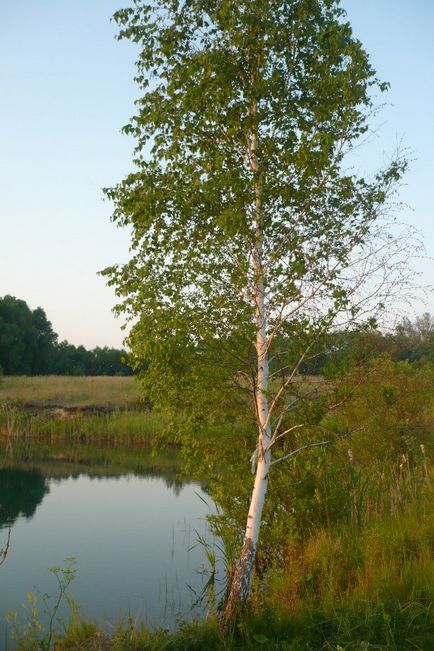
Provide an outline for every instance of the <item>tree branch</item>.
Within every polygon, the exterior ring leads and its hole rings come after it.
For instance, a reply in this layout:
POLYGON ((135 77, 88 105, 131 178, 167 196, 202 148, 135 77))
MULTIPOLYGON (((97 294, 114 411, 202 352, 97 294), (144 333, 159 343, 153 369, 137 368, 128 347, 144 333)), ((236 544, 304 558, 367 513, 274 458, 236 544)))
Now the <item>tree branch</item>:
POLYGON ((291 457, 304 450, 313 447, 320 446, 324 446, 331 443, 330 439, 329 441, 315 442, 317 443, 308 444, 294 450, 288 454, 276 459, 272 461, 270 465, 272 466, 291 457))

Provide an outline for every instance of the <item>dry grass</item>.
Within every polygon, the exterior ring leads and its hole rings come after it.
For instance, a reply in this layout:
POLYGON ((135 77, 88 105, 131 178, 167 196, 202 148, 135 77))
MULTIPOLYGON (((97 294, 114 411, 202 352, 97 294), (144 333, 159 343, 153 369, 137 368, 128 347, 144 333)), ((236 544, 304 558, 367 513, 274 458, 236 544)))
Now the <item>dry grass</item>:
POLYGON ((38 407, 60 406, 65 407, 85 407, 96 406, 100 407, 113 406, 120 409, 126 409, 136 407, 140 397, 139 387, 132 377, 99 376, 95 377, 49 376, 11 376, 0 378, 0 403, 13 403, 17 405, 31 405, 38 407))

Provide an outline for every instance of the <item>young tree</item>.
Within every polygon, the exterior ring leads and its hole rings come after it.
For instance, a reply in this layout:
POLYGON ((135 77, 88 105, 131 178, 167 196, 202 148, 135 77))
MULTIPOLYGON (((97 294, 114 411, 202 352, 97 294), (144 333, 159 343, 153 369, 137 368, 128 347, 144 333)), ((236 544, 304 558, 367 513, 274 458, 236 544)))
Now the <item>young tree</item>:
POLYGON ((390 266, 400 247, 384 228, 388 205, 407 163, 398 156, 368 180, 345 168, 347 155, 367 130, 372 91, 385 91, 386 85, 378 81, 360 42, 355 39, 337 0, 157 0, 147 3, 136 0, 132 7, 116 12, 120 38, 132 39, 140 48, 136 80, 141 90, 137 114, 123 130, 136 138, 135 171, 106 193, 115 205, 113 221, 132 229, 133 258, 125 265, 104 270, 122 301, 117 308, 135 320, 128 341, 138 370, 147 359, 150 365, 140 374, 147 397, 158 407, 180 410, 198 419, 217 422, 243 417, 255 423, 257 443, 251 459, 255 477, 243 544, 226 609, 229 620, 248 596, 270 468, 300 450, 323 442, 307 439, 296 447, 294 435, 306 425, 294 399, 298 371, 318 337, 335 326, 375 312, 395 288, 403 268, 390 266), (291 346, 278 345, 286 338, 291 346), (287 447, 275 452, 283 442, 287 447))

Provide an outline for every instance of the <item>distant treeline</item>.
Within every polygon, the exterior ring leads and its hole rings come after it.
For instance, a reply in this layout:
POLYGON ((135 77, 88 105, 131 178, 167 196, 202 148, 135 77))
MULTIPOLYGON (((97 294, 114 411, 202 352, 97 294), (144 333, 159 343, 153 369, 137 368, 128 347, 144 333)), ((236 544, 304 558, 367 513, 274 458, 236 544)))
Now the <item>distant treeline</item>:
POLYGON ((428 363, 434 364, 434 317, 426 312, 412 321, 407 318, 402 319, 393 329, 387 332, 382 332, 374 327, 369 326, 357 328, 347 331, 341 331, 329 332, 319 339, 317 343, 312 346, 312 353, 300 366, 301 374, 316 375, 331 374, 384 354, 396 362, 405 362, 420 367, 428 363))
MULTIPOLYGON (((294 342, 289 335, 276 340, 272 354, 277 357, 287 356, 292 361, 302 358, 298 371, 303 375, 334 375, 384 354, 396 362, 405 361, 420 368, 426 364, 434 364, 434 317, 428 313, 424 313, 413 321, 407 318, 402 319, 393 329, 387 332, 382 332, 372 324, 368 324, 349 330, 340 330, 329 332, 321 336, 311 344, 308 332, 304 340, 294 342), (304 351, 310 346, 308 354, 302 357, 304 351), (293 350, 298 343, 300 350, 293 350)), ((273 369, 273 358, 270 365, 273 369)))
MULTIPOLYGON (((124 362, 126 355, 125 351, 107 347, 88 350, 81 346, 77 347, 65 341, 60 342, 43 309, 39 307, 32 312, 25 301, 7 295, 0 299, 0 373, 7 375, 84 375, 88 376, 105 375, 132 375, 134 371, 124 362)), ((428 312, 413 321, 404 318, 392 332, 384 333, 370 326, 348 331, 335 331, 322 335, 312 346, 307 337, 305 342, 301 336, 294 338, 289 334, 274 341, 271 358, 285 357, 291 365, 304 356, 298 368, 301 374, 310 375, 334 374, 381 353, 387 353, 394 361, 405 361, 418 366, 434 362, 434 319, 428 312), (303 356, 303 352, 309 344, 310 350, 308 355, 303 356)))
POLYGON ((124 361, 126 351, 105 347, 88 350, 81 346, 77 347, 65 341, 58 342, 58 335, 53 330, 44 310, 39 307, 32 311, 24 300, 7 295, 0 299, 0 373, 7 375, 85 375, 89 376, 104 375, 132 375, 132 370, 124 361))

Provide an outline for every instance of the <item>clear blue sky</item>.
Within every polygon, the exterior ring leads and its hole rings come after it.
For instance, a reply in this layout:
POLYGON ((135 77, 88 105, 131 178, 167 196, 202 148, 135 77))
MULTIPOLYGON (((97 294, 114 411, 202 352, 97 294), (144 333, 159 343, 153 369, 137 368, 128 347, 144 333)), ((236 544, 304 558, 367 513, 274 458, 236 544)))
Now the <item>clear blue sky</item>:
MULTIPOLYGON (((0 0, 0 296, 8 293, 26 300, 32 308, 43 306, 57 333, 75 344, 120 346, 123 335, 111 312, 116 297, 96 272, 107 265, 128 260, 128 232, 116 229, 109 221, 111 206, 102 200, 101 188, 113 184, 130 171, 132 141, 119 133, 133 111, 133 100, 138 94, 133 82, 135 53, 133 45, 115 40, 116 27, 109 19, 115 10, 129 3, 119 0, 0 0)), ((360 159, 361 168, 376 169, 385 151, 391 153, 400 138, 412 151, 414 160, 401 198, 413 207, 402 216, 422 231, 429 255, 434 255, 434 44, 434 1, 428 0, 342 0, 357 36, 362 40, 380 77, 393 85, 387 99, 388 104, 373 126, 382 125, 379 136, 360 159)), ((432 262, 419 262, 425 284, 434 283, 432 262)), ((434 312, 432 300, 427 307, 434 312)), ((415 312, 425 309, 419 304, 415 312)))

